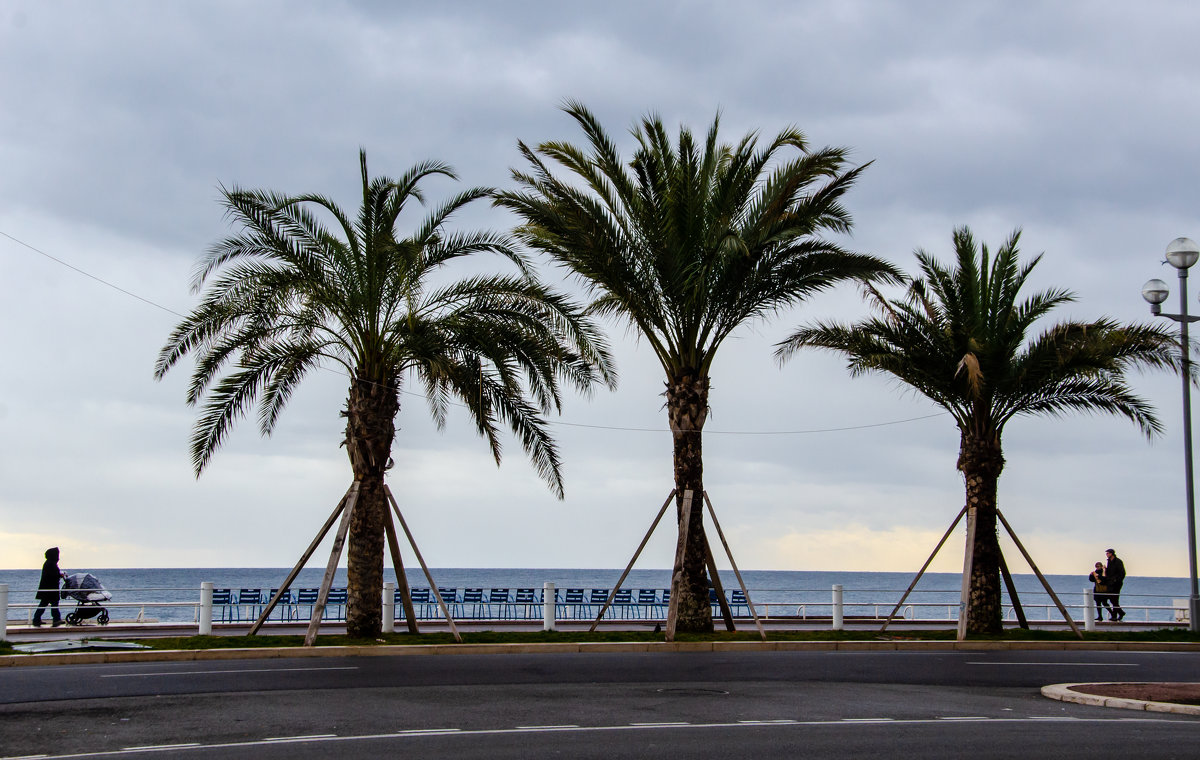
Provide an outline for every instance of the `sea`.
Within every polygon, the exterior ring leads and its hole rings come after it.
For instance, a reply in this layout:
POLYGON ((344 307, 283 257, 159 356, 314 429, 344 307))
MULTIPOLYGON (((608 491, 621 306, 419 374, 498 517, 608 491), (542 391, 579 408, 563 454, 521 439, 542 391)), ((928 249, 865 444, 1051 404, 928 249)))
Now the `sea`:
MULTIPOLYGON (((92 572, 113 596, 108 606, 115 620, 143 617, 164 622, 191 622, 195 619, 202 581, 212 582, 217 589, 276 589, 286 578, 291 568, 115 568, 84 570, 64 567, 65 572, 92 572)), ((846 616, 887 616, 914 579, 915 573, 891 572, 761 571, 752 570, 741 573, 753 603, 769 616, 830 616, 832 608, 832 588, 841 585, 846 616)), ((566 589, 611 589, 620 577, 621 569, 434 568, 429 572, 439 589, 455 588, 460 597, 464 588, 540 589, 549 581, 561 592, 566 589)), ((1132 576, 1127 579, 1120 598, 1129 622, 1165 622, 1176 620, 1177 600, 1187 600, 1190 584, 1186 578, 1132 576)), ((898 614, 908 618, 956 620, 960 594, 961 574, 926 572, 898 614)), ((9 620, 27 620, 39 576, 38 569, 0 571, 0 583, 9 586, 9 620)), ((1014 575, 1018 596, 1030 621, 1062 619, 1035 575, 1014 575)), ((1086 589, 1091 587, 1084 575, 1049 575, 1045 579, 1077 620, 1082 620, 1086 589)), ((621 587, 633 589, 636 599, 638 589, 664 589, 669 586, 670 572, 665 569, 633 569, 621 587)), ((291 589, 319 587, 325 570, 319 566, 302 569, 291 589)), ((418 588, 431 586, 419 568, 408 568, 405 575, 411 587, 418 588)), ((721 580, 727 594, 740 586, 732 571, 721 570, 721 580)), ((346 570, 339 568, 332 586, 346 586, 346 570)), ((63 600, 62 608, 68 612, 76 602, 63 600)), ((395 579, 390 568, 385 569, 385 581, 395 579)), ((1012 610, 1006 607, 1006 620, 1016 620, 1012 610)), ((1004 603, 1011 603, 1005 591, 1004 603)))

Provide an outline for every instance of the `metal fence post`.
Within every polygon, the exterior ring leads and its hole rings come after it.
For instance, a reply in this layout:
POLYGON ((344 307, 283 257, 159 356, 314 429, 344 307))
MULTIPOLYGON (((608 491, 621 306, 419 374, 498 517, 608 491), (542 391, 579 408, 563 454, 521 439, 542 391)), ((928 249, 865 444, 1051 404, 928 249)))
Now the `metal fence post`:
POLYGON ((545 582, 543 593, 543 626, 545 631, 554 631, 556 619, 556 591, 554 582, 545 582))
POLYGON ((843 596, 843 586, 835 583, 832 587, 832 630, 843 630, 844 619, 843 596))
POLYGON ((8 603, 9 589, 8 584, 0 584, 0 641, 6 640, 6 635, 8 612, 8 603))
POLYGON ((385 633, 392 633, 395 629, 395 583, 390 581, 383 584, 383 598, 382 609, 383 613, 382 630, 385 633))
POLYGON ((201 606, 198 623, 199 627, 198 633, 204 637, 212 634, 213 605, 212 599, 213 593, 213 583, 206 581, 201 583, 201 606))
POLYGON ((1086 587, 1084 594, 1084 630, 1090 632, 1095 631, 1095 614, 1097 610, 1095 604, 1094 591, 1094 587, 1086 587))

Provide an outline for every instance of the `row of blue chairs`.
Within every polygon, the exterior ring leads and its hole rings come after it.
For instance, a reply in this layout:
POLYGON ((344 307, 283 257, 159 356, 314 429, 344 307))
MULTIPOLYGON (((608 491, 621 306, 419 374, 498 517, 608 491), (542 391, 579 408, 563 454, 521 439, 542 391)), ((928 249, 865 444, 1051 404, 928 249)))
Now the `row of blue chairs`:
MULTIPOLYGON (((462 588, 439 588, 438 592, 456 619, 539 619, 543 616, 544 590, 537 588, 462 588)), ((617 590, 605 618, 619 619, 664 618, 671 598, 669 589, 623 589, 617 590)), ((259 588, 244 588, 236 592, 232 589, 213 589, 213 605, 220 609, 220 620, 230 622, 256 619, 279 591, 271 588, 266 594, 259 588)), ((594 619, 608 599, 611 589, 568 588, 556 590, 554 604, 557 619, 594 619)), ((285 592, 273 612, 273 617, 282 620, 309 619, 320 589, 302 588, 285 592)), ((417 619, 434 619, 443 617, 437 601, 430 588, 414 587, 409 591, 417 619)), ((344 620, 347 592, 346 588, 330 588, 322 619, 344 620)), ((749 615, 749 607, 744 593, 740 589, 729 592, 728 602, 734 615, 749 615)), ((397 589, 394 595, 396 620, 405 618, 401 592, 397 589)), ((715 615, 718 602, 716 589, 710 588, 710 599, 715 615)))

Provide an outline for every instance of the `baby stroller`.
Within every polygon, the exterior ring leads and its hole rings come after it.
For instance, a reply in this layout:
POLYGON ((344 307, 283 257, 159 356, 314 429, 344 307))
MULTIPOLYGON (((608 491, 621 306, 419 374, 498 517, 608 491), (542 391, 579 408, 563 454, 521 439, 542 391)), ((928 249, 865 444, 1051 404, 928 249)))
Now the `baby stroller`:
POLYGON ((63 599, 75 599, 78 603, 74 611, 66 615, 65 620, 68 625, 79 625, 82 621, 96 618, 99 625, 107 625, 110 619, 108 610, 99 603, 112 599, 111 594, 106 590, 95 576, 89 573, 76 573, 65 577, 60 594, 63 599))

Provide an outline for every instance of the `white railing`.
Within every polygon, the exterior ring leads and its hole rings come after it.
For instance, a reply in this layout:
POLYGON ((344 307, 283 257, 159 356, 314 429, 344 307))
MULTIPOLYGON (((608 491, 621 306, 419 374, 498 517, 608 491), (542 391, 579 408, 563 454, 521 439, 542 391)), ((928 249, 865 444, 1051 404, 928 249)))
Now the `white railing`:
MULTIPOLYGON (((113 611, 138 611, 115 622, 132 623, 161 622, 196 625, 202 634, 211 633, 213 621, 244 624, 255 620, 270 600, 264 590, 255 601, 239 603, 238 589, 229 589, 228 604, 214 604, 212 582, 203 582, 197 599, 196 589, 170 588, 108 589, 115 596, 177 595, 182 593, 193 598, 183 601, 105 601, 98 604, 113 611), (162 621, 146 615, 160 609, 162 621), (179 615, 185 609, 192 614, 179 615)), ((843 627, 847 621, 883 621, 893 610, 896 603, 863 599, 865 594, 900 597, 897 589, 850 589, 834 586, 832 590, 794 589, 751 591, 751 598, 768 595, 809 596, 824 595, 828 601, 778 601, 756 602, 753 607, 763 621, 829 621, 834 630, 843 627)), ((537 600, 517 602, 511 595, 506 601, 464 601, 461 594, 446 600, 455 619, 491 621, 509 620, 528 621, 542 620, 547 631, 557 622, 593 620, 600 608, 587 593, 584 601, 567 602, 548 582, 537 600), (541 599, 554 599, 552 604, 543 604, 541 599)), ((897 611, 896 620, 956 622, 960 604, 943 601, 958 591, 918 590, 914 594, 940 594, 943 600, 928 602, 908 601, 897 611)), ((1141 600, 1170 599, 1170 604, 1122 605, 1132 619, 1169 625, 1186 624, 1186 602, 1181 616, 1179 600, 1171 596, 1135 595, 1141 600)), ((658 622, 666 617, 667 605, 659 594, 653 604, 634 602, 610 607, 605 620, 658 622)), ((12 612, 29 624, 38 603, 12 603, 8 586, 0 583, 0 640, 5 636, 12 612)), ((294 592, 272 612, 273 623, 307 619, 312 606, 308 601, 300 603, 294 592)), ((1091 589, 1085 589, 1080 603, 1066 605, 1068 612, 1093 631, 1095 610, 1091 589)), ((1050 622, 1062 620, 1056 604, 1022 603, 1027 619, 1050 622)), ((384 600, 386 618, 393 624, 405 616, 402 607, 394 602, 393 585, 388 583, 384 600)), ((433 602, 415 605, 419 620, 438 620, 442 615, 433 602)), ((86 610, 93 606, 64 598, 59 609, 63 616, 77 609, 86 610)), ((344 619, 344 603, 329 606, 324 619, 334 621, 344 619)), ((1007 623, 1017 618, 1012 604, 1004 604, 1002 614, 1007 623)), ((735 607, 739 619, 751 618, 749 607, 739 602, 735 607)), ((35 589, 14 592, 33 596, 35 589)))

